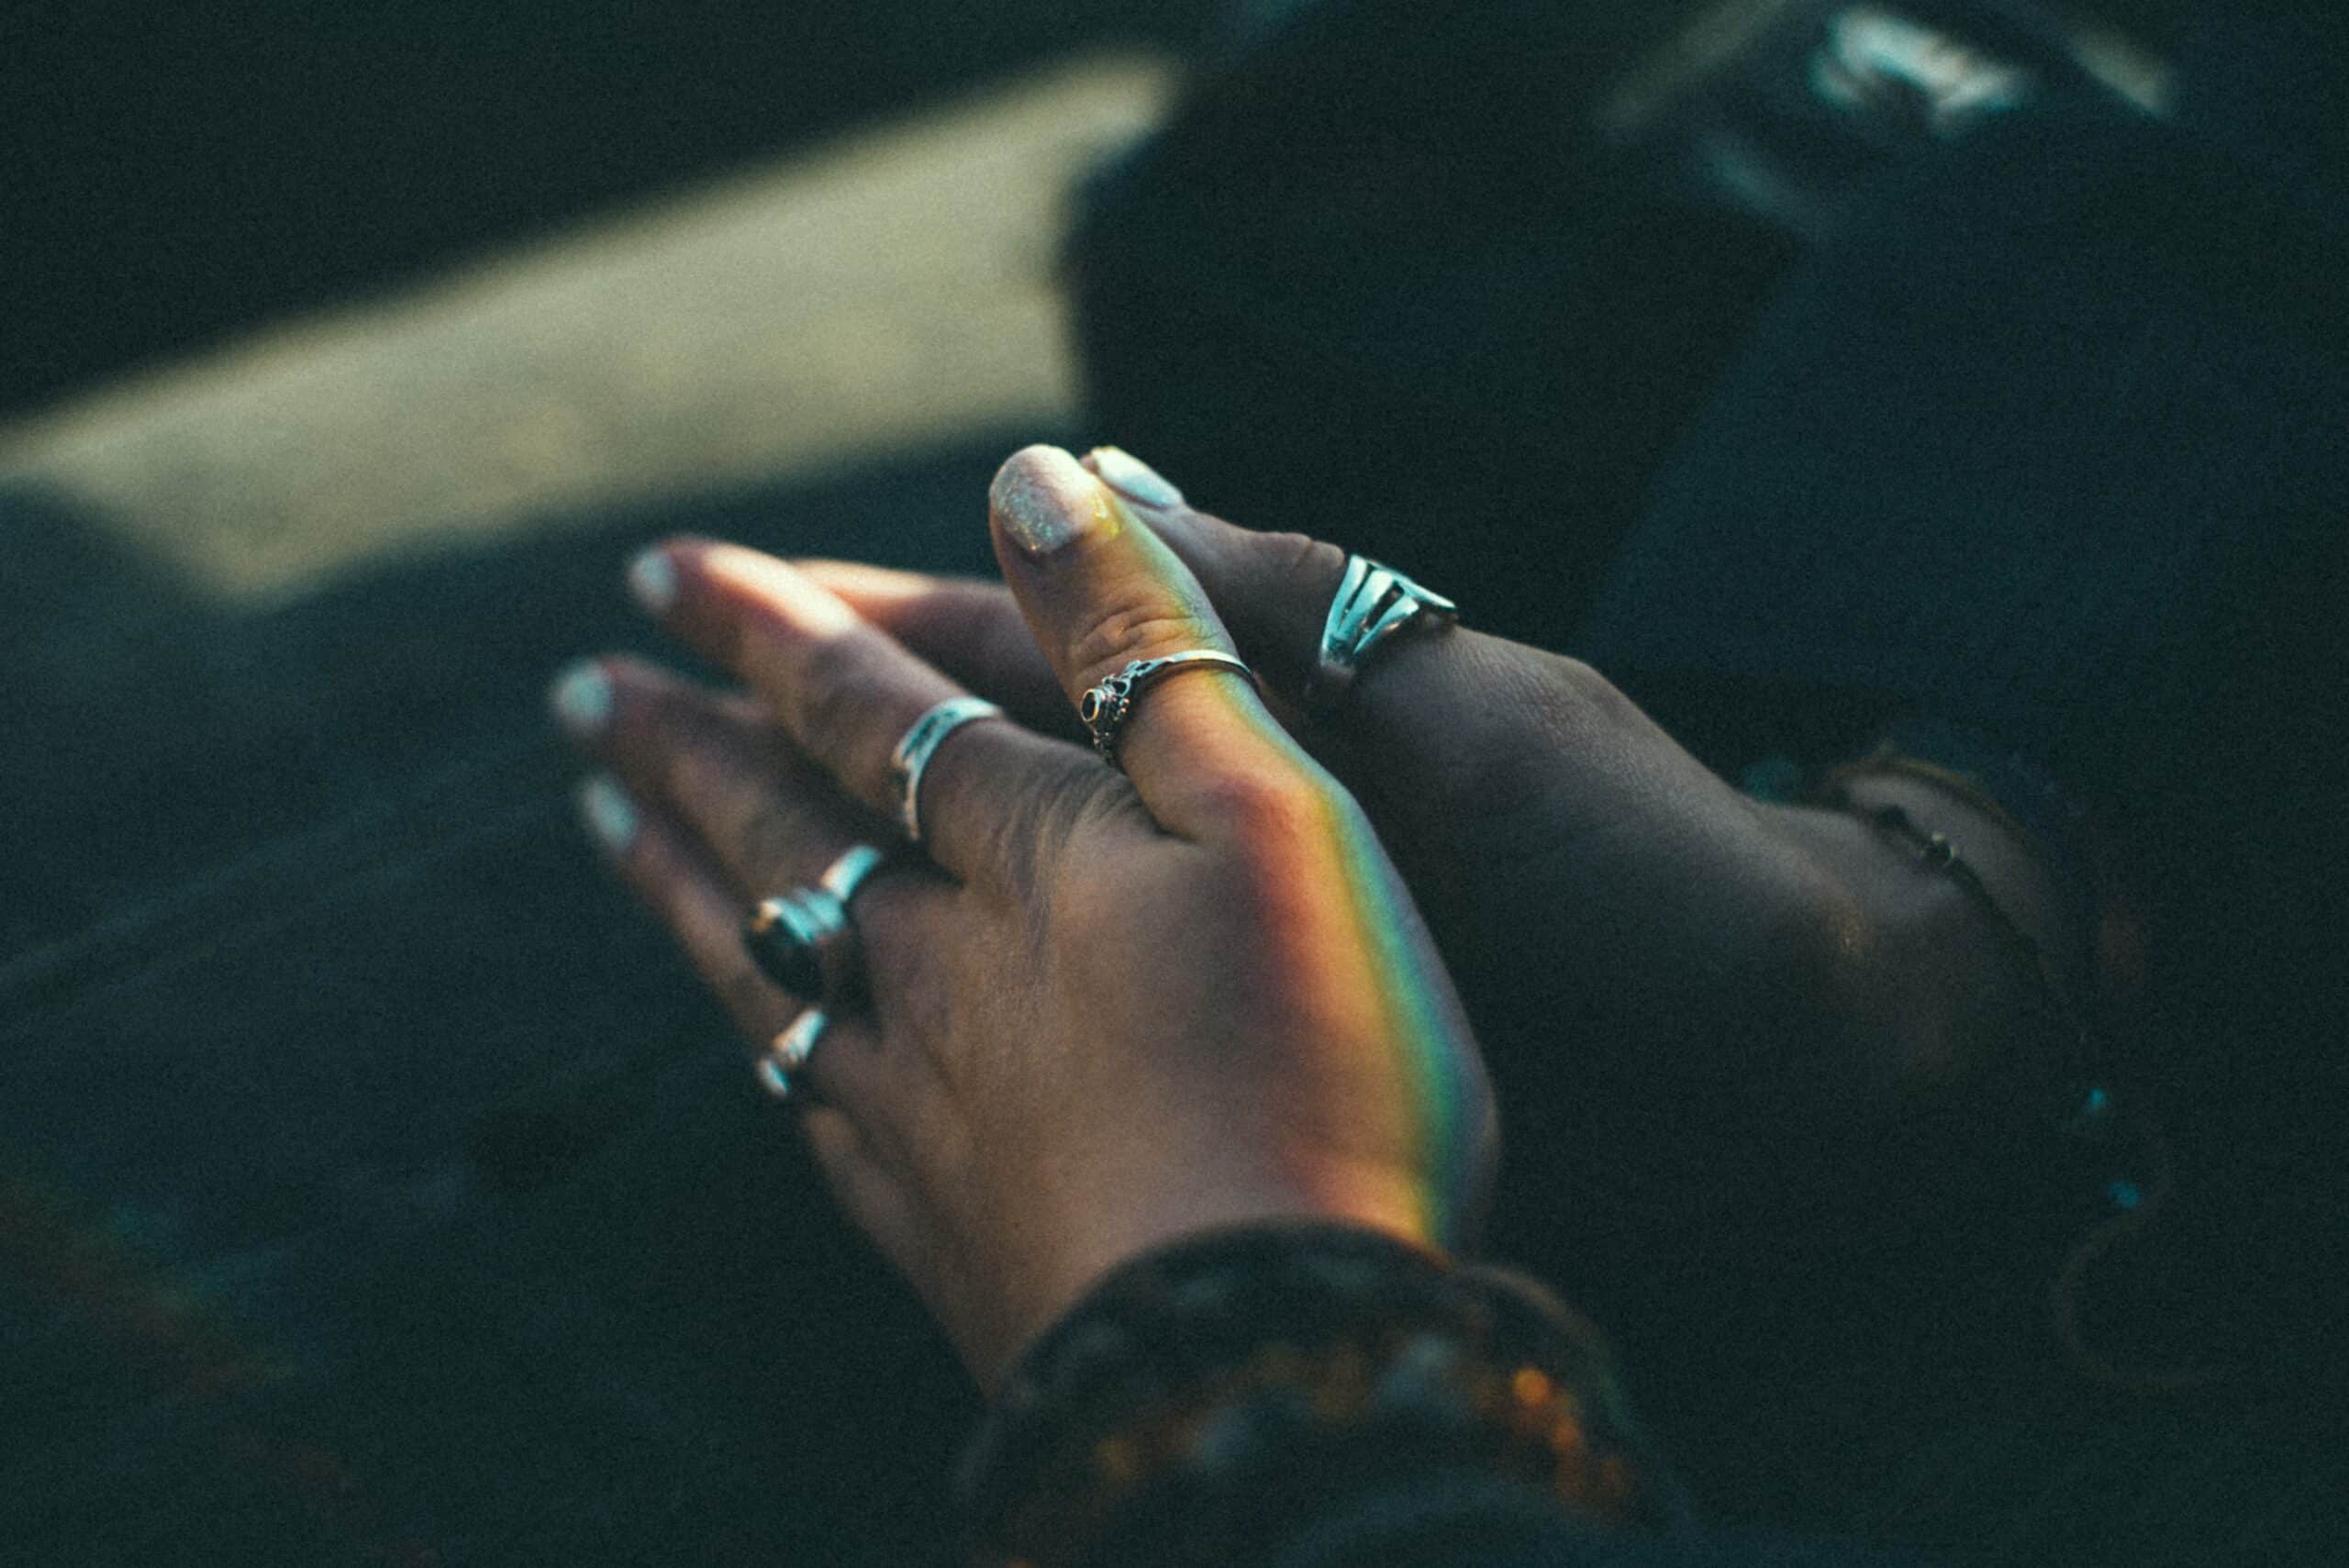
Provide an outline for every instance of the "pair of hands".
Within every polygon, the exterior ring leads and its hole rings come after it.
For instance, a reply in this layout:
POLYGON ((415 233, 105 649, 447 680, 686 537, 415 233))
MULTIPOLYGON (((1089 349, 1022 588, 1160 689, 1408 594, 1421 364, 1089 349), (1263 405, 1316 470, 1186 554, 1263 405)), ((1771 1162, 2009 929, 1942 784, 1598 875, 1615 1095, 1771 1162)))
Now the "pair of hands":
POLYGON ((936 754, 921 785, 927 866, 912 860, 878 873, 854 901, 870 1005, 835 1019, 809 1063, 803 1127, 839 1199, 920 1291, 984 1386, 1099 1275, 1138 1252, 1200 1229, 1290 1216, 1352 1221, 1442 1250, 1472 1240, 1498 1151, 1493 1094, 1444 957, 1455 960, 1481 1006, 1555 1022, 1542 1048, 1561 1088, 1604 1101, 1631 1162, 1691 1084, 1740 1084, 1771 1123, 1879 1114, 1964 1066, 1972 1003, 1920 1008, 1915 988, 1947 972, 1966 913, 1846 817, 1759 806, 1720 782, 1585 665, 1464 629, 1394 639, 1330 724, 1308 724, 1280 695, 1300 690, 1346 556, 1334 546, 1237 528, 1189 508, 1169 484, 1123 454, 1029 448, 1006 462, 989 495, 1001 587, 673 540, 638 561, 631 586, 673 635, 743 681, 744 693, 709 693, 638 661, 601 659, 559 685, 556 708, 575 743, 604 768, 584 796, 599 841, 755 1041, 771 1040, 798 1011, 744 957, 739 929, 756 899, 809 881, 852 841, 894 841, 893 746, 921 712, 966 688, 1002 703, 1011 719, 965 725, 936 754), (1186 673, 1148 688, 1120 741, 1121 775, 1076 742, 1075 697, 1128 662, 1197 647, 1235 651, 1256 665, 1273 701, 1227 673, 1186 673))

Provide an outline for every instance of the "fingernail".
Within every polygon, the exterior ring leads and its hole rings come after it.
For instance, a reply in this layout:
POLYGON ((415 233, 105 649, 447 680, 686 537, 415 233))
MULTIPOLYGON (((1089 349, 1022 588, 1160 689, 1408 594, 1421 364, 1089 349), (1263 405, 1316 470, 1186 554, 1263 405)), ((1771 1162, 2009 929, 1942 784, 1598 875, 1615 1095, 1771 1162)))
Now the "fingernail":
POLYGON ((591 660, 575 663, 560 675, 551 689, 551 706, 560 726, 568 733, 584 740, 600 733, 609 722, 615 701, 614 686, 601 667, 591 660))
POLYGON ((1038 446, 1023 450, 1006 462, 990 488, 990 505, 1015 543, 1030 558, 1041 559, 1063 549, 1079 536, 1099 530, 1114 531, 1119 525, 1108 489, 1068 453, 1059 448, 1038 446))
POLYGON ((1164 508, 1183 506, 1186 501, 1181 492, 1155 470, 1115 445, 1094 448, 1089 456, 1092 468, 1103 481, 1130 499, 1151 506, 1164 508))
POLYGON ((636 557, 628 569, 627 581, 630 594, 644 610, 655 616, 665 614, 677 598, 678 578, 674 568, 664 550, 655 548, 644 551, 636 557))
POLYGON ((583 821, 607 853, 616 856, 625 853, 638 833, 640 822, 638 810, 620 784, 608 774, 593 774, 579 787, 578 803, 583 821))

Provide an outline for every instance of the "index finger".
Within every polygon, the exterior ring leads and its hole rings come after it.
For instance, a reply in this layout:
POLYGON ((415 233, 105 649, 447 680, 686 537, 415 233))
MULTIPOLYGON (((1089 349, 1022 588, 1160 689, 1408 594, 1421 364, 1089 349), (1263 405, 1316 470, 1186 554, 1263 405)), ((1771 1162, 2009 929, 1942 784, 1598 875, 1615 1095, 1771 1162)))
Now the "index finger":
MULTIPOLYGON (((894 822, 903 799, 894 755, 899 741, 919 718, 939 704, 968 694, 786 562, 753 550, 707 540, 679 539, 652 548, 629 570, 638 600, 674 634, 711 661, 734 672, 774 709, 793 743, 835 779, 846 793, 894 822)), ((1041 737, 1003 717, 960 725, 939 747, 919 778, 922 844, 940 865, 962 881, 1002 887, 1024 883, 1038 843, 1034 814, 1038 802, 1080 799, 1097 786, 1085 752, 1041 737)))

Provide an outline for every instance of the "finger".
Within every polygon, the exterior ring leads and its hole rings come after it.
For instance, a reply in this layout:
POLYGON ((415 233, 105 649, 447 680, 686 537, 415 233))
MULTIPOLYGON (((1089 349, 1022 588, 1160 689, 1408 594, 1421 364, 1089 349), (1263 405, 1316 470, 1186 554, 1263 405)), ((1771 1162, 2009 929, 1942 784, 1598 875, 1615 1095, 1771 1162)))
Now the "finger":
MULTIPOLYGON (((1322 631, 1350 559, 1347 550, 1298 534, 1253 531, 1190 507, 1171 484, 1130 454, 1111 446, 1087 453, 1085 466, 1104 478, 1196 574, 1241 648, 1274 691, 1300 705, 1319 657, 1322 631)), ((1538 665, 1546 684, 1557 656, 1427 617, 1384 640, 1375 654, 1375 676, 1366 673, 1348 695, 1337 719, 1348 728, 1409 729, 1436 705, 1459 719, 1493 709, 1475 695, 1520 684, 1538 665)))
POLYGON ((789 745, 763 706, 740 695, 712 693, 641 661, 617 656, 576 663, 554 683, 551 705, 564 732, 581 750, 610 769, 636 795, 666 806, 700 839, 745 904, 812 881, 831 859, 854 841, 887 840, 885 824, 841 795, 835 784, 789 745))
MULTIPOLYGON (((1006 581, 1069 703, 1130 662, 1194 650, 1233 652, 1233 643, 1202 586, 1170 549, 1135 518, 1117 494, 1060 449, 1037 445, 1016 453, 1000 469, 989 494, 994 541, 1006 581)), ((1118 740, 1118 758, 1158 823, 1188 838, 1214 837, 1265 806, 1285 813, 1320 775, 1268 712, 1251 682, 1213 669, 1178 673, 1140 690, 1118 740)))
POLYGON ((1083 463, 1119 494, 1196 574, 1237 640, 1269 685, 1292 698, 1301 696, 1318 655, 1321 628, 1347 566, 1347 551, 1297 533, 1264 533, 1241 528, 1191 508, 1175 486, 1140 460, 1114 446, 1088 451, 1083 463))
MULTIPOLYGON (((740 940, 742 909, 733 891, 708 862, 686 829, 661 807, 633 795, 614 776, 598 773, 582 784, 577 802, 583 821, 599 850, 632 891, 669 929, 687 960, 753 1048, 762 1051, 798 1016, 802 1006, 766 979, 751 962, 740 940)), ((893 1085, 866 1030, 853 1019, 835 1021, 803 1071, 818 1096, 863 1120, 892 1102, 893 1085)))
MULTIPOLYGON (((1423 617, 1384 640, 1335 709, 1308 712, 1317 751, 1345 784, 1378 809, 1383 823, 1447 815, 1463 777, 1530 757, 1548 756, 1635 721, 1618 694, 1585 664, 1515 642, 1423 617), (1429 715, 1444 715, 1440 744, 1430 745, 1429 715), (1579 722, 1595 715, 1609 720, 1604 726, 1579 722)), ((1241 648, 1275 692, 1299 703, 1318 659, 1323 628, 1350 558, 1344 549, 1293 533, 1262 533, 1236 526, 1189 506, 1171 484, 1119 448, 1100 448, 1085 461, 1196 574, 1241 648)))
MULTIPOLYGON (((851 1221, 893 1260, 921 1261, 921 1235, 903 1179, 852 1118, 826 1104, 809 1104, 799 1110, 800 1129, 832 1195, 851 1221)), ((918 1287, 920 1279, 909 1266, 908 1273, 918 1287)))
POLYGON ((1031 728, 1081 741, 1085 734, 1062 693, 1054 671, 1036 645, 1009 591, 997 583, 925 574, 836 561, 805 560, 793 562, 812 580, 838 595, 857 613, 959 684, 998 705, 1031 728))
MULTIPOLYGON (((588 754, 611 768, 633 796, 656 804, 696 838, 713 871, 734 895, 738 921, 762 899, 814 884, 854 843, 888 843, 887 828, 845 799, 782 739, 773 717, 746 697, 708 693, 652 665, 618 657, 578 663, 555 684, 553 707, 567 734, 588 754)), ((932 867, 904 859, 874 871, 855 894, 851 907, 869 999, 885 1024, 891 1023, 907 988, 928 983, 927 970, 955 935, 954 884, 932 867)))
MULTIPOLYGON (((868 810, 895 820, 901 806, 893 752, 912 724, 938 703, 963 694, 961 688, 793 567, 760 552, 708 541, 677 540, 650 550, 631 571, 632 585, 667 628, 706 656, 740 674, 774 713, 789 740, 868 810)), ((1034 814, 1041 804, 1063 803, 1094 792, 1100 784, 1083 753, 1008 722, 981 720, 957 728, 935 752, 921 778, 919 811, 924 846, 937 862, 963 881, 993 886, 1024 885, 1040 842, 1034 814)))

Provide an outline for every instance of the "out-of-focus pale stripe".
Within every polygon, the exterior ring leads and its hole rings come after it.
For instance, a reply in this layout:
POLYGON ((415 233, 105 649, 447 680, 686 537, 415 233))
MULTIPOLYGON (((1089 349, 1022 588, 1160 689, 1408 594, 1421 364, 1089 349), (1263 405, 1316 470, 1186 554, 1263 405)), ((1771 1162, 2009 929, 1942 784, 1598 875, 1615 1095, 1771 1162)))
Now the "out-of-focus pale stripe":
POLYGON ((37 481, 88 504, 110 525, 231 599, 271 598, 371 558, 459 532, 514 528, 559 509, 699 488, 860 458, 985 427, 1065 421, 1073 410, 1071 366, 1050 273, 1069 183, 1091 161, 1146 128, 1162 108, 1169 75, 1156 61, 1094 60, 532 246, 370 305, 282 326, 211 356, 136 378, 0 431, 0 481, 37 481))

